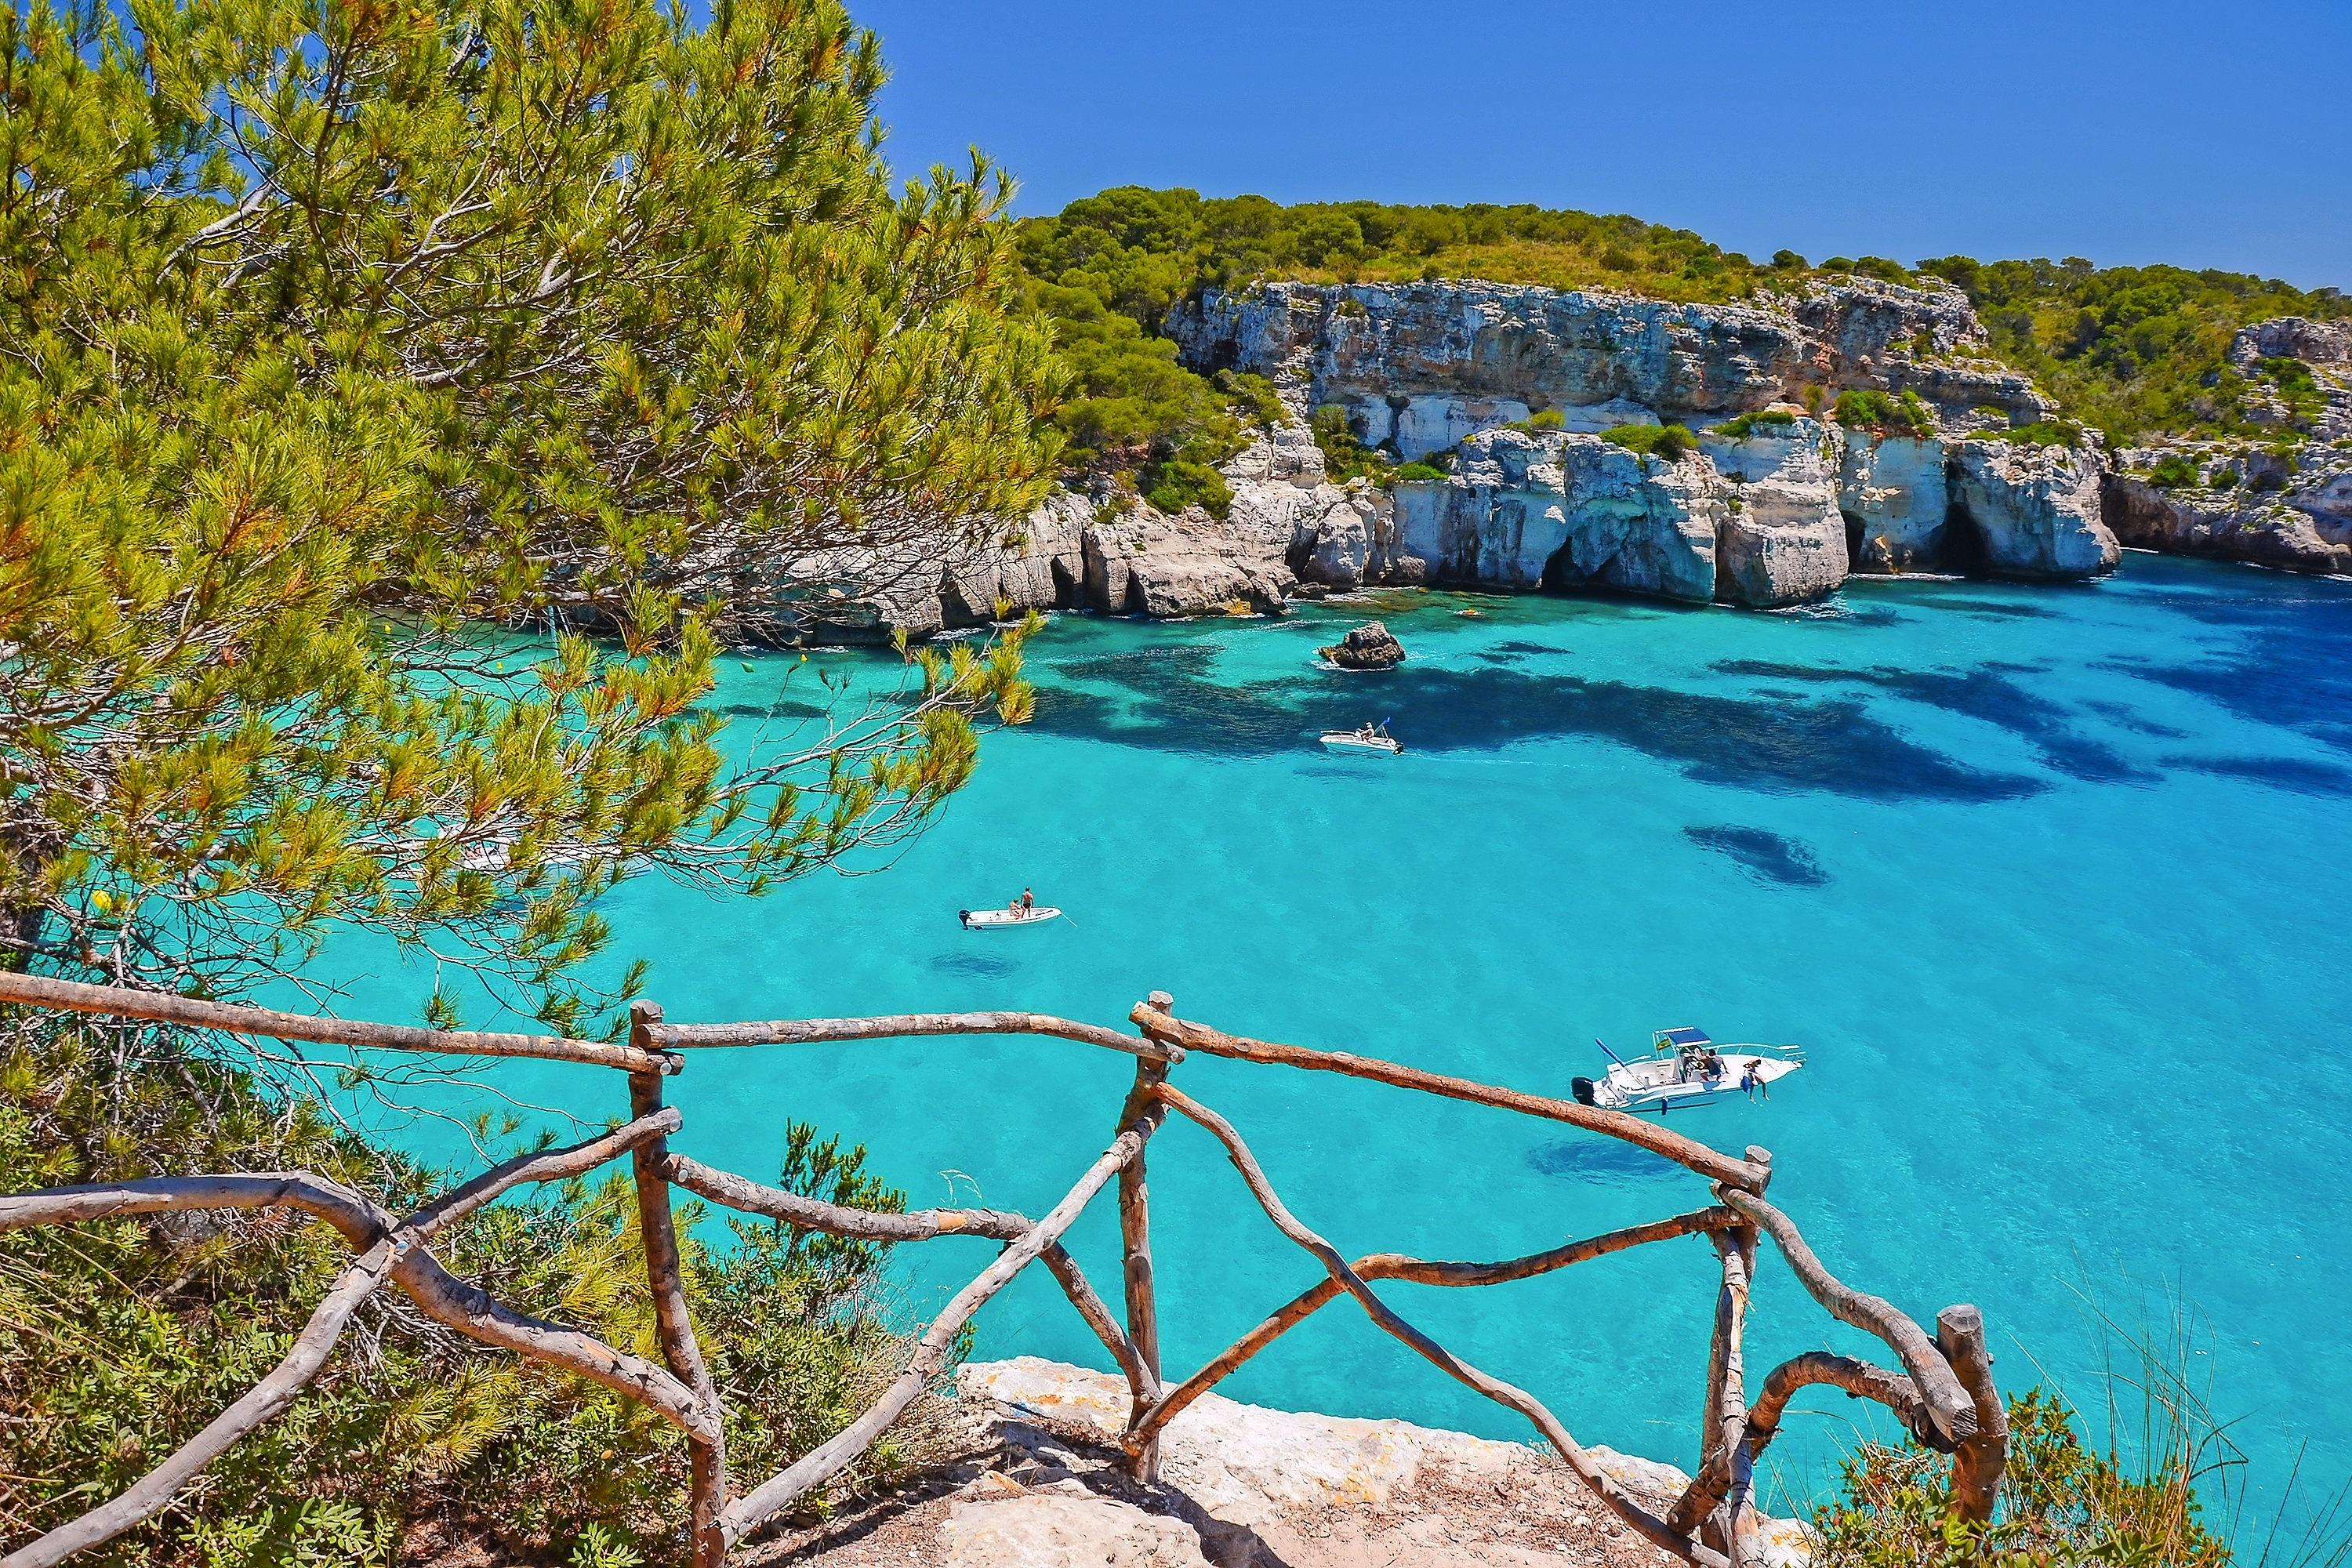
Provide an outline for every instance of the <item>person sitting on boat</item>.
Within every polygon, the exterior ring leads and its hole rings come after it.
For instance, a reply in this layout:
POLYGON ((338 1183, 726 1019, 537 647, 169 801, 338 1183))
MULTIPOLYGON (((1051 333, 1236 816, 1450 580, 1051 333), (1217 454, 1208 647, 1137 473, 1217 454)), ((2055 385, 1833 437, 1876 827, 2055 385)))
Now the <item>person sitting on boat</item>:
POLYGON ((1720 1079, 1726 1070, 1718 1054, 1710 1048, 1703 1054, 1701 1068, 1703 1078, 1710 1083, 1720 1079))
POLYGON ((1019 910, 1024 914, 1034 909, 1034 897, 1031 890, 1025 888, 1018 901, 1019 910))

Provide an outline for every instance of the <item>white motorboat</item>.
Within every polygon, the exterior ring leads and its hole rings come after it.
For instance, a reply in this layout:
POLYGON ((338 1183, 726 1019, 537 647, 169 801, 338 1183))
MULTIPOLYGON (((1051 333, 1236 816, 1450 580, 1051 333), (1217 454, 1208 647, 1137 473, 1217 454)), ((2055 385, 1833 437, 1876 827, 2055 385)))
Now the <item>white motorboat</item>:
POLYGON ((1709 1104, 1720 1097, 1748 1095, 1752 1088, 1769 1100, 1769 1085, 1806 1065, 1802 1049, 1792 1046, 1742 1044, 1717 1046, 1705 1032, 1690 1026, 1657 1030, 1653 1035, 1654 1055, 1647 1060, 1629 1064, 1596 1039, 1613 1064, 1600 1079, 1575 1078, 1570 1084, 1575 1100, 1584 1105, 1634 1112, 1664 1111, 1675 1107, 1709 1104))
POLYGON ((1363 751, 1396 755, 1402 753, 1402 745, 1387 731, 1388 720, 1384 718, 1378 726, 1368 724, 1354 731, 1322 732, 1319 742, 1328 749, 1363 751))
POLYGON ((959 910, 960 920, 967 930, 987 930, 1039 924, 1057 918, 1061 913, 1057 907, 1037 906, 1030 909, 996 909, 959 910))

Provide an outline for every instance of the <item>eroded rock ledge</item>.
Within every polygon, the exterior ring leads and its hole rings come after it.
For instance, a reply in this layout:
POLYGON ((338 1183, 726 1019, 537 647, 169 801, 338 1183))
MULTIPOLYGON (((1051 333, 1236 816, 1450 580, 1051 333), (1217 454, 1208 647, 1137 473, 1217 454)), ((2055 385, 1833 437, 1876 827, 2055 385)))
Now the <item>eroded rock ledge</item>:
MULTIPOLYGON (((1086 1568, 1106 1563, 1175 1568, 1452 1568, 1461 1564, 1647 1566, 1662 1554, 1613 1520, 1558 1459, 1529 1447, 1407 1425, 1266 1410, 1209 1394, 1174 1418, 1162 1438, 1161 1486, 1139 1488, 1117 1468, 1111 1439, 1124 1423, 1128 1389, 1118 1378, 1029 1357, 966 1366, 959 1373, 959 1458, 901 1493, 853 1505, 752 1553, 753 1562, 854 1568, 883 1563, 951 1568, 1086 1568)), ((1663 1511, 1688 1480, 1675 1468, 1598 1448, 1590 1450, 1619 1482, 1663 1511)), ((1790 1568, 1810 1562, 1811 1538, 1804 1525, 1751 1516, 1751 1542, 1764 1568, 1790 1568)))

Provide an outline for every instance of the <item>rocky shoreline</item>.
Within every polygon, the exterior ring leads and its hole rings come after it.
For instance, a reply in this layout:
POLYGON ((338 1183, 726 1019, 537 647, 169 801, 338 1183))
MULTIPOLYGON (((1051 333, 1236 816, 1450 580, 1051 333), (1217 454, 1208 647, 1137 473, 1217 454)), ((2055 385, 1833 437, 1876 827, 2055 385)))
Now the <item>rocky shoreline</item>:
POLYGON ((2108 452, 2099 434, 2052 424, 2054 406, 2024 377, 1983 355, 1984 333, 1959 289, 1853 280, 1746 305, 1675 305, 1622 296, 1459 281, 1393 286, 1272 284, 1202 295, 1172 315, 1168 329, 1192 369, 1250 371, 1273 383, 1286 415, 1220 468, 1233 492, 1228 515, 1164 515, 1134 497, 1062 490, 996 543, 856 574, 853 592, 805 583, 772 605, 773 636, 920 637, 1034 607, 1162 617, 1280 613, 1291 597, 1386 585, 1628 594, 1769 610, 1822 597, 1854 574, 1952 573, 2051 582, 2086 581, 2116 569, 2124 544, 2316 573, 2352 573, 2352 331, 2340 323, 2271 321, 2241 331, 2232 355, 2249 367, 2284 355, 2309 368, 2327 404, 2309 436, 2108 452), (1414 468, 1336 483, 1307 416, 1336 404, 1360 442, 1414 468), (1616 426, 1690 427, 1690 449, 1633 450, 1599 434, 1616 426), (1892 418, 1855 428, 1825 416, 1841 394, 1862 394, 1892 418))
MULTIPOLYGON (((1168 1568, 1633 1568, 1659 1563, 1664 1555, 1616 1521, 1556 1457, 1531 1447, 1404 1424, 1272 1411, 1207 1394, 1171 1421, 1161 1440, 1161 1484, 1139 1487, 1121 1470, 1113 1439, 1127 1416, 1128 1388, 1118 1377, 1030 1357, 960 1368, 954 1408, 942 1413, 944 1458, 883 1494, 844 1499, 748 1552, 747 1563, 833 1568, 1091 1568, 1105 1563, 1168 1568)), ((1658 1512, 1669 1507, 1689 1479, 1674 1468, 1595 1447, 1588 1450, 1610 1475, 1658 1512)), ((1750 1513, 1747 1535, 1759 1568, 1798 1568, 1811 1559, 1809 1528, 1750 1513)))

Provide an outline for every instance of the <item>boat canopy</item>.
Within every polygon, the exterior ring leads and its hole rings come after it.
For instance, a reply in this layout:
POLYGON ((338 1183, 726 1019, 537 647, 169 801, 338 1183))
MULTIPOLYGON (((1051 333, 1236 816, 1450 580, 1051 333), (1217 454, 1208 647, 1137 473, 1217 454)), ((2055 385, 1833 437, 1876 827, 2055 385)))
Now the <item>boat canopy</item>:
POLYGON ((1654 1037, 1658 1045, 1680 1047, 1710 1046, 1714 1043, 1704 1031, 1695 1027, 1676 1027, 1658 1031, 1654 1037))

